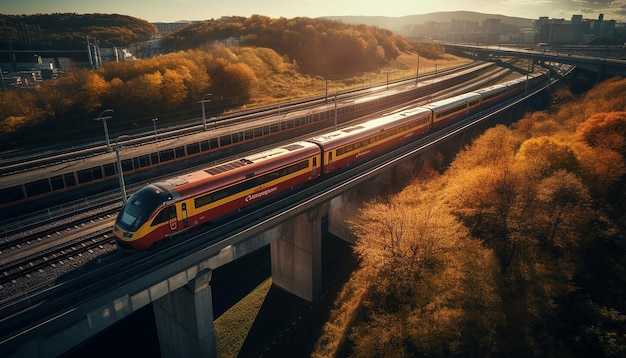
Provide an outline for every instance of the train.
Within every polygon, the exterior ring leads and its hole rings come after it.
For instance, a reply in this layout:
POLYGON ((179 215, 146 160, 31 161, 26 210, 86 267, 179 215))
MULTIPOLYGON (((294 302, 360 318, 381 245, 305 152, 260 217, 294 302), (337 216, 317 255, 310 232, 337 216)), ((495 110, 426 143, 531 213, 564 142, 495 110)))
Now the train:
MULTIPOLYGON (((474 67, 465 68, 458 73, 438 76, 438 81, 424 86, 408 86, 371 95, 365 100, 360 99, 354 100, 344 99, 337 103, 328 103, 305 113, 296 111, 276 117, 276 121, 243 129, 239 129, 217 136, 207 131, 207 136, 197 141, 166 148, 121 160, 122 169, 128 184, 144 181, 156 173, 163 173, 182 167, 194 166, 231 156, 239 152, 251 150, 261 145, 269 145, 288 136, 294 137, 325 128, 335 120, 341 124, 371 112, 410 101, 431 91, 438 91, 470 79, 492 67, 492 63, 481 63, 474 67)), ((16 176, 15 180, 7 176, 6 185, 2 185, 5 174, 0 173, 0 209, 11 208, 11 213, 16 215, 30 213, 34 210, 55 206, 61 201, 77 200, 89 195, 113 189, 117 186, 117 170, 114 156, 109 156, 100 163, 87 159, 82 162, 69 164, 64 163, 51 168, 41 168, 30 172, 7 174, 16 176)))
POLYGON ((158 242, 200 225, 204 225, 291 189, 322 178, 356 163, 365 161, 392 148, 401 146, 422 136, 426 133, 458 121, 505 100, 523 93, 525 89, 537 86, 547 80, 547 73, 538 73, 531 76, 521 78, 450 98, 411 108, 343 128, 209 167, 205 169, 147 185, 129 197, 116 218, 113 231, 118 247, 124 251, 144 250, 152 247, 158 242))

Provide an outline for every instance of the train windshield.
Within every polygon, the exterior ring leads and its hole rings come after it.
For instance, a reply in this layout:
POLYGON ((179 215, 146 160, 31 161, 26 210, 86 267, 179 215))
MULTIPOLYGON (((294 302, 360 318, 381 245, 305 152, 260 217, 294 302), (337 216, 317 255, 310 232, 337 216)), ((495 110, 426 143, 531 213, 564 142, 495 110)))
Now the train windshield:
POLYGON ((120 228, 126 231, 135 231, 149 219, 152 214, 165 202, 171 199, 169 193, 165 192, 154 186, 150 186, 143 188, 131 196, 120 212, 117 218, 116 223, 120 228))

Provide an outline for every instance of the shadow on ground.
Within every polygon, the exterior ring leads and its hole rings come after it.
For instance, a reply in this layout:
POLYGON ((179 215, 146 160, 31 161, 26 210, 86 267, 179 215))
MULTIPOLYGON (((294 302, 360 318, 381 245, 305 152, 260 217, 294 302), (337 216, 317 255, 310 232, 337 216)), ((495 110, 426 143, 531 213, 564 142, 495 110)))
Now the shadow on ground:
POLYGON ((330 235, 325 235, 322 242, 322 279, 323 283, 322 294, 313 302, 309 302, 293 295, 286 291, 274 286, 271 287, 266 297, 239 353, 238 357, 309 357, 313 347, 329 314, 336 296, 357 264, 353 254, 351 246, 340 239, 330 235))

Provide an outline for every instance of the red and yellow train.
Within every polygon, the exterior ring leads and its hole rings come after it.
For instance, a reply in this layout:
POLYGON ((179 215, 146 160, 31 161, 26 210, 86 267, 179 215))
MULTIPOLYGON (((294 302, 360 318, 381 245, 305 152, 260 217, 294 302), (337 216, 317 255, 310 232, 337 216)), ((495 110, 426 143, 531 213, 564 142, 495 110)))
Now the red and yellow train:
POLYGON ((247 206, 345 167, 358 161, 366 160, 393 147, 408 143, 424 133, 476 113, 506 99, 519 95, 526 88, 532 88, 546 80, 546 74, 537 74, 528 77, 529 83, 523 78, 422 106, 413 108, 280 147, 257 153, 238 160, 227 162, 185 175, 148 185, 131 196, 118 215, 113 232, 120 247, 142 250, 165 238, 239 210, 247 206))

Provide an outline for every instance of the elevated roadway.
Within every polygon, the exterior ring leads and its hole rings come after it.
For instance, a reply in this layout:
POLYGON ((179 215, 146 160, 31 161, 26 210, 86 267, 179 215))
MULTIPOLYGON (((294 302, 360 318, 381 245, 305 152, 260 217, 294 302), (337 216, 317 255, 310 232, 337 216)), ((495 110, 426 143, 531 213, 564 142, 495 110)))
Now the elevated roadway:
MULTIPOLYGON (((515 57, 528 59, 532 59, 538 62, 553 62, 570 65, 598 73, 598 78, 603 78, 607 76, 626 76, 626 49, 620 54, 622 58, 614 58, 608 57, 600 52, 596 55, 590 54, 582 54, 583 48, 569 49, 531 46, 523 48, 509 47, 493 45, 489 46, 468 45, 460 44, 445 44, 446 52, 478 59, 488 59, 496 57, 515 57)), ((600 51, 597 48, 593 51, 600 51)))

